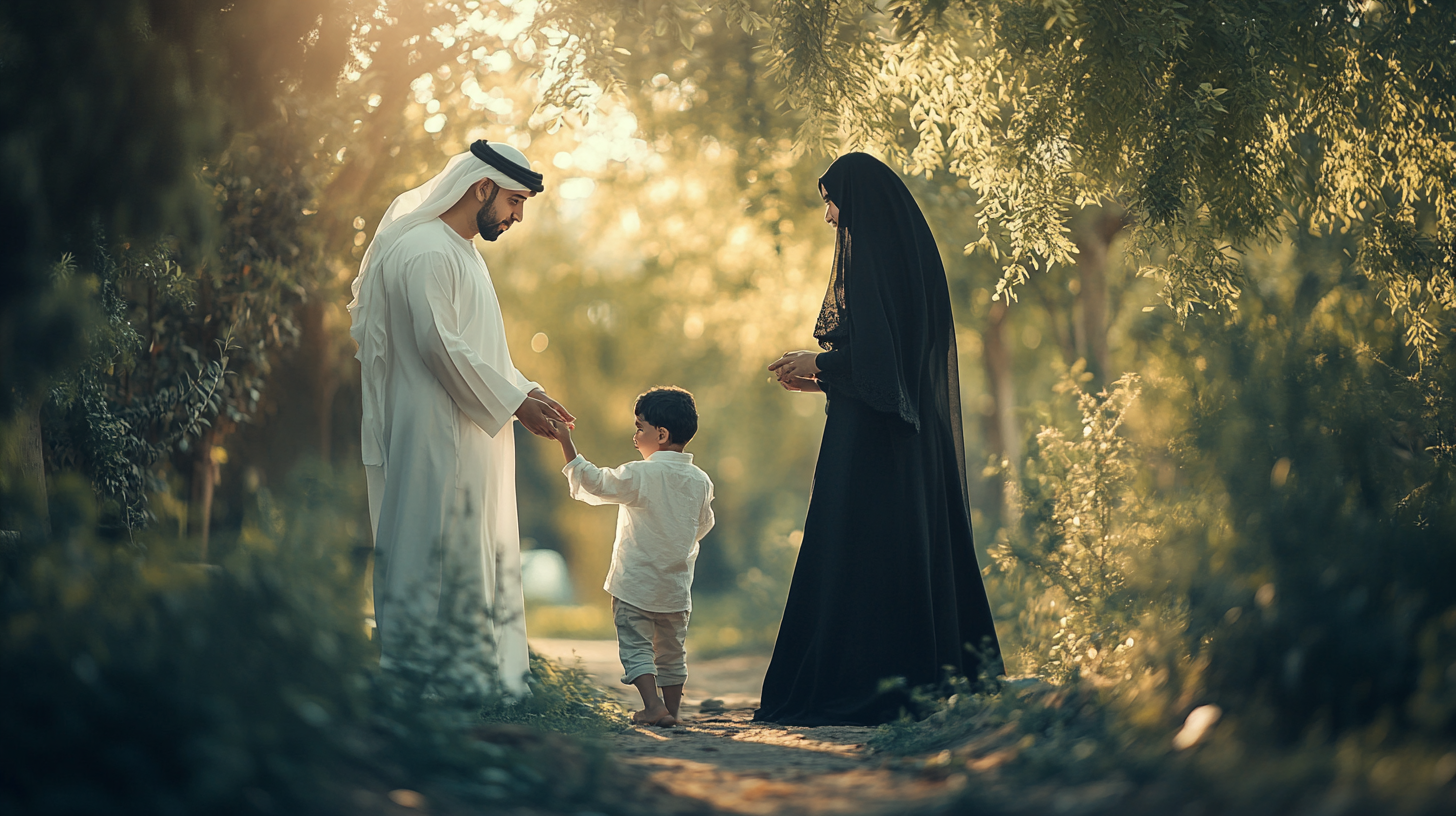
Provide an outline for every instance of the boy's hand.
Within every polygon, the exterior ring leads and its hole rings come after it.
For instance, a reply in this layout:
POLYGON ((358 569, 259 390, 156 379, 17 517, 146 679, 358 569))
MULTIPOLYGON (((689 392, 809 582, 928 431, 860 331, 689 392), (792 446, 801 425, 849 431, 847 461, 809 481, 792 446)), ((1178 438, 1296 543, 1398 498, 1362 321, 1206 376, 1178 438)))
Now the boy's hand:
POLYGON ((559 420, 552 420, 552 436, 561 443, 564 459, 568 464, 578 456, 571 435, 572 425, 559 420))

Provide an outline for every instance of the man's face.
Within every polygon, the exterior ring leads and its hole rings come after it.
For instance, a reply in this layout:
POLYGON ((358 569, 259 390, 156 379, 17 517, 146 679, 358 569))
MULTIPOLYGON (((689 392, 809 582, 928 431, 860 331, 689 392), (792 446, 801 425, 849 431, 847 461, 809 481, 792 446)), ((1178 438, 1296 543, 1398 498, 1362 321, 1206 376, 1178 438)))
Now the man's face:
POLYGON ((524 206, 527 199, 535 195, 533 191, 506 190, 501 188, 492 181, 486 179, 477 187, 477 197, 482 202, 476 216, 476 225, 480 235, 485 241, 494 241, 514 223, 522 221, 524 216, 524 206))

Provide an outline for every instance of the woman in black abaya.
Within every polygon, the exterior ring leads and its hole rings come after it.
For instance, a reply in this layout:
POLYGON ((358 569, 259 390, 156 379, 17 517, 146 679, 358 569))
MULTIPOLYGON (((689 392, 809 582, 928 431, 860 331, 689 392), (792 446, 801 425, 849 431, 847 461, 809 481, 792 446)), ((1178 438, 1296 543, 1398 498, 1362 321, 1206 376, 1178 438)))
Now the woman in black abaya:
POLYGON ((833 276, 814 334, 824 352, 789 352, 770 366, 786 389, 826 393, 827 417, 797 564, 756 720, 793 725, 879 724, 896 718, 909 698, 903 689, 941 681, 948 670, 973 678, 1002 673, 994 627, 974 551, 966 495, 956 345, 947 282, 938 250, 924 217, 902 180, 887 166, 865 153, 840 156, 820 179, 827 220, 838 228, 833 276), (883 679, 902 678, 904 685, 881 691, 883 679))

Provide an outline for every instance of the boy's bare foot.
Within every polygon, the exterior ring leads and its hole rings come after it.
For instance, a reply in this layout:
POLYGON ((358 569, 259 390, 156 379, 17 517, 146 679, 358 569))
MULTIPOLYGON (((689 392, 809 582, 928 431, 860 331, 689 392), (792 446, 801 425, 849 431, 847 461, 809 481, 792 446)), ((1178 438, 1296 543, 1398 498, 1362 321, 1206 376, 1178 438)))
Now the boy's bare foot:
POLYGON ((632 719, 634 724, 662 727, 671 727, 676 725, 677 721, 668 711, 665 705, 659 704, 634 713, 632 719))

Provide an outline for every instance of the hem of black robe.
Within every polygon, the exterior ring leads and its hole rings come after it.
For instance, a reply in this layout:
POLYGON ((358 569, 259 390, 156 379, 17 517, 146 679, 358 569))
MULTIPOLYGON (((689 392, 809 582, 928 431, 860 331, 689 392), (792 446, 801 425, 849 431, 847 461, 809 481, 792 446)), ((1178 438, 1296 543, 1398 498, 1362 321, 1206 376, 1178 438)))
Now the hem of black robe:
POLYGON ((752 721, 758 723, 772 724, 793 727, 875 727, 889 721, 856 721, 801 717, 767 718, 760 718, 756 711, 752 721))
POLYGON ((787 726, 804 727, 854 726, 873 727, 896 721, 907 714, 916 719, 911 698, 905 694, 894 694, 888 697, 883 696, 873 699, 858 707, 856 712, 848 715, 842 713, 834 714, 811 711, 788 712, 784 710, 790 706, 783 706, 775 712, 768 712, 763 706, 755 710, 752 720, 756 722, 770 723, 787 726))
POLYGON ((830 718, 805 715, 776 717, 760 716, 761 709, 755 711, 753 722, 773 724, 795 727, 874 727, 891 722, 899 718, 881 719, 876 718, 854 719, 830 718))

